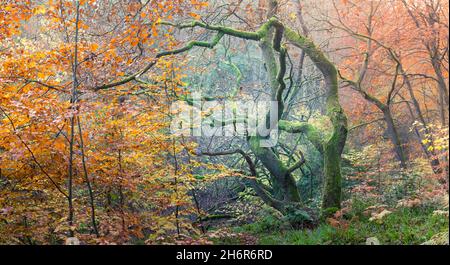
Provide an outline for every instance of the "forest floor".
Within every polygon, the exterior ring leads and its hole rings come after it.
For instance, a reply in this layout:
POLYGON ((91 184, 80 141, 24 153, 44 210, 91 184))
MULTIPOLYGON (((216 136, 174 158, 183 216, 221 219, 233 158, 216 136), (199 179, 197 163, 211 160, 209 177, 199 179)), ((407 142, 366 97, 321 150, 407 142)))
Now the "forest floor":
MULTIPOLYGON (((370 205, 361 201, 353 201, 352 207, 331 218, 319 222, 315 228, 295 229, 282 217, 266 209, 262 211, 255 217, 255 221, 223 229, 216 230, 214 224, 211 232, 214 243, 219 244, 250 244, 273 245, 363 245, 367 244, 396 245, 448 244, 448 237, 449 225, 448 210, 443 210, 439 204, 429 205, 409 205, 397 207, 390 207, 386 205, 370 205)), ((230 224, 236 220, 229 220, 230 224)))

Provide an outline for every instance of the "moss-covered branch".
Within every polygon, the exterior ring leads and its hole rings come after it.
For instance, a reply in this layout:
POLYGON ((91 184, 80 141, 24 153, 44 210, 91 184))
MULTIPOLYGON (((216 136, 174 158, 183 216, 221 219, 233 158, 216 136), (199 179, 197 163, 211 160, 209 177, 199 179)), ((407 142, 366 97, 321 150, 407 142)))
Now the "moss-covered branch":
POLYGON ((155 57, 145 68, 140 71, 125 78, 119 81, 108 84, 103 84, 105 85, 95 87, 94 90, 96 91, 103 90, 107 89, 126 84, 132 81, 136 81, 140 76, 146 73, 157 63, 160 58, 171 55, 179 54, 190 50, 195 47, 202 47, 212 49, 217 45, 224 35, 225 34, 219 31, 211 42, 197 41, 191 41, 185 46, 181 48, 172 50, 159 52, 155 57))
POLYGON ((306 122, 297 122, 291 121, 281 120, 280 119, 278 128, 283 131, 290 133, 303 133, 306 137, 314 146, 322 155, 324 150, 323 146, 324 142, 324 141, 322 133, 311 124, 306 122))
POLYGON ((252 40, 260 40, 265 34, 264 30, 269 28, 266 26, 261 27, 261 29, 256 32, 252 32, 239 30, 224 26, 216 25, 211 25, 198 21, 194 21, 187 23, 181 24, 177 24, 165 21, 163 21, 158 24, 165 25, 175 27, 179 29, 193 28, 198 27, 206 29, 223 33, 227 35, 245 39, 252 40))
POLYGON ((288 172, 289 174, 293 172, 298 169, 306 163, 306 162, 305 158, 302 152, 300 151, 299 150, 300 159, 293 165, 288 169, 288 172))
POLYGON ((227 61, 224 61, 224 63, 232 68, 235 73, 236 77, 236 84, 235 88, 232 93, 230 97, 235 97, 239 92, 241 88, 241 85, 243 77, 242 73, 238 66, 234 63, 232 61, 229 57, 227 61))
POLYGON ((187 45, 179 49, 172 50, 168 51, 164 51, 157 54, 155 58, 160 58, 165 56, 178 54, 181 53, 188 51, 195 47, 202 47, 211 49, 215 47, 217 45, 224 35, 224 33, 219 31, 212 41, 211 42, 197 41, 192 41, 187 44, 187 45))
POLYGON ((287 67, 286 66, 286 61, 287 51, 285 47, 278 47, 279 55, 279 69, 277 77, 277 81, 279 85, 279 86, 276 93, 276 100, 278 103, 278 115, 279 119, 281 119, 284 109, 284 105, 283 94, 286 88, 286 84, 284 80, 284 75, 285 77, 287 67))

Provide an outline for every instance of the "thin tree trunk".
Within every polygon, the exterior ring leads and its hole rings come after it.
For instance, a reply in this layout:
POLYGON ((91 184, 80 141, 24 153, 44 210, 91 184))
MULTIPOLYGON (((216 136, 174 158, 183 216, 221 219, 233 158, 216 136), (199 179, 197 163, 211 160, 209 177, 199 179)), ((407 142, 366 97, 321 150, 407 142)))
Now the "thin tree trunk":
MULTIPOLYGON (((178 200, 178 179, 177 177, 179 168, 178 161, 176 153, 175 144, 175 140, 174 138, 172 143, 173 145, 174 169, 174 174, 175 176, 174 181, 176 197, 176 200, 178 200)), ((179 237, 181 233, 181 231, 179 221, 179 209, 178 202, 176 202, 175 213, 174 212, 175 218, 177 234, 179 237)))
POLYGON ((396 155, 397 160, 401 162, 400 163, 401 167, 405 169, 407 167, 406 162, 406 157, 404 151, 403 144, 400 138, 396 127, 389 107, 387 106, 388 107, 382 109, 383 114, 387 127, 387 132, 390 139, 394 146, 394 150, 396 155))
POLYGON ((118 154, 119 174, 119 200, 121 217, 122 225, 122 231, 125 235, 126 230, 125 215, 124 209, 125 203, 125 199, 123 191, 123 179, 124 175, 122 163, 122 153, 120 147, 118 150, 118 154))
POLYGON ((81 152, 82 162, 84 173, 85 180, 87 187, 89 195, 89 199, 91 210, 91 220, 94 231, 97 237, 99 237, 99 233, 96 221, 95 206, 95 204, 93 192, 87 169, 86 163, 85 159, 84 144, 82 133, 81 122, 79 117, 77 117, 78 129, 80 141, 80 146, 81 152))
POLYGON ((68 183, 68 200, 69 214, 68 218, 69 228, 69 233, 70 237, 74 237, 73 222, 74 217, 73 200, 73 165, 74 167, 73 159, 73 155, 75 127, 75 118, 77 109, 76 105, 77 101, 77 92, 78 82, 77 78, 78 56, 78 34, 79 26, 80 4, 77 0, 75 4, 76 6, 75 34, 74 44, 75 44, 73 65, 72 67, 73 83, 71 99, 71 105, 72 103, 71 111, 72 111, 70 119, 70 132, 69 155, 68 183))
MULTIPOLYGON (((412 84, 409 78, 404 70, 401 65, 400 71, 403 76, 405 81, 406 87, 408 91, 417 116, 422 124, 424 131, 426 135, 430 135, 431 139, 429 144, 424 144, 423 139, 418 129, 414 125, 414 129, 420 143, 424 152, 431 164, 432 168, 435 173, 441 173, 442 170, 440 166, 440 161, 436 157, 434 149, 434 140, 428 126, 428 123, 425 118, 423 114, 419 103, 414 93, 412 84), (430 152, 429 147, 433 147, 430 152)), ((413 111, 410 106, 408 101, 407 106, 409 111, 412 119, 416 119, 413 111)))

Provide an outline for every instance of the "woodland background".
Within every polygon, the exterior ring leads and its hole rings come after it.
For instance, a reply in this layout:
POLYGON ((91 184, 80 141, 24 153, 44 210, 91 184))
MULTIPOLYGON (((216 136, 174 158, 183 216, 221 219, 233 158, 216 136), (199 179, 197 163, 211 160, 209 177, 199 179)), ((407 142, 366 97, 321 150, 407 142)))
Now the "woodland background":
MULTIPOLYGON (((448 1, 444 0, 232 0, 161 0, 18 0, 0 0, 0 244, 448 244, 448 212, 449 34, 448 1), (192 92, 201 92, 205 101, 213 99, 278 100, 282 111, 279 120, 280 137, 275 148, 264 148, 259 145, 260 137, 224 137, 218 134, 211 137, 176 137, 168 130, 176 114, 170 109, 171 103, 182 100, 189 107, 192 92)), ((231 121, 219 121, 233 129, 240 116, 231 121)))

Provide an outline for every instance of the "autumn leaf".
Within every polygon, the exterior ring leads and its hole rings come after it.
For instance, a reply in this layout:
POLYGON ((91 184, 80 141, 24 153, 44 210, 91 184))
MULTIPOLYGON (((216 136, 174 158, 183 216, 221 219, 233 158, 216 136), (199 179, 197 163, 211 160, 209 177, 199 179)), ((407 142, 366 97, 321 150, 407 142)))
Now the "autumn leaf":
POLYGON ((201 16, 195 13, 191 12, 188 14, 195 19, 197 20, 201 18, 201 16))

